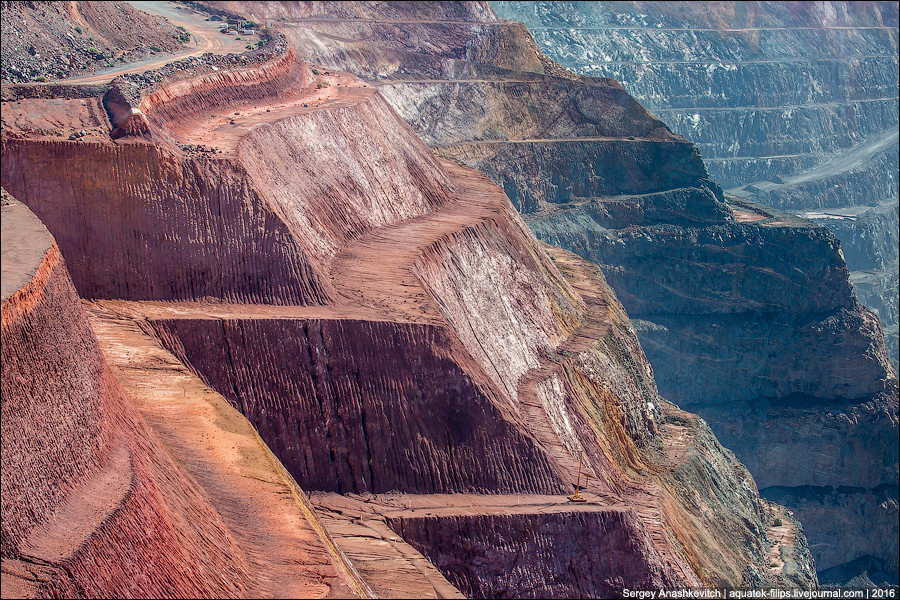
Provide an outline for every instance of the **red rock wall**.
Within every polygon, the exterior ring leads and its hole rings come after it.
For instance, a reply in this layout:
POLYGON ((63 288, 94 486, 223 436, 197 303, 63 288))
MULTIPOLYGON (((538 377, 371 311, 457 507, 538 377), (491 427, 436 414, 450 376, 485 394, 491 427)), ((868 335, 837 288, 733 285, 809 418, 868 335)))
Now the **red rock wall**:
POLYGON ((536 598, 621 597, 623 588, 648 589, 684 587, 683 581, 653 546, 649 536, 634 512, 609 510, 592 512, 459 516, 410 518, 389 518, 388 523, 391 528, 438 566, 447 579, 470 598, 536 598))
POLYGON ((114 432, 101 426, 105 413, 101 395, 109 395, 116 384, 101 363, 71 360, 97 350, 84 323, 79 336, 58 327, 79 310, 77 297, 67 286, 65 271, 58 250, 52 245, 30 284, 2 303, 2 360, 3 488, 2 550, 5 555, 15 549, 19 540, 63 501, 65 490, 101 465, 103 456, 93 451, 109 446, 114 440, 114 432), (73 399, 71 414, 47 399, 62 396, 62 392, 73 399), (51 375, 65 372, 69 376, 62 380, 51 375), (40 423, 44 427, 32 427, 31 423, 40 423), (15 469, 29 463, 29 469, 15 469))
POLYGON ((226 301, 277 304, 316 304, 328 301, 331 291, 301 245, 291 236, 282 220, 261 200, 244 172, 229 161, 180 158, 155 145, 135 144, 112 146, 105 144, 3 140, 3 186, 29 207, 47 226, 59 244, 80 295, 87 298, 111 298, 161 300, 197 300, 212 298, 226 301))
POLYGON ((313 257, 326 262, 349 241, 375 228, 432 212, 450 201, 448 192, 452 185, 430 151, 405 121, 398 117, 385 100, 353 78, 344 78, 344 88, 334 88, 333 106, 328 110, 300 110, 298 98, 314 103, 314 76, 308 63, 299 60, 290 48, 284 55, 252 67, 190 76, 190 72, 178 73, 142 93, 137 114, 133 114, 133 104, 126 99, 138 93, 126 82, 117 83, 103 101, 119 128, 112 133, 115 138, 142 124, 144 114, 152 125, 152 135, 158 138, 197 138, 197 124, 212 115, 229 116, 234 109, 260 110, 260 105, 279 109, 275 103, 297 102, 297 108, 293 116, 257 126, 238 141, 238 161, 254 181, 254 187, 313 257))
POLYGON ((325 261, 350 241, 374 229, 433 212, 451 201, 449 193, 452 183, 429 150, 406 123, 398 117, 379 94, 341 108, 304 113, 258 128, 241 140, 238 150, 239 161, 257 183, 263 196, 314 256, 325 261))
POLYGON ((234 109, 284 94, 308 84, 313 80, 309 66, 297 60, 292 50, 288 50, 285 54, 273 60, 256 66, 225 71, 221 70, 190 78, 167 80, 148 93, 142 99, 139 106, 140 110, 147 114, 153 124, 163 128, 177 127, 179 120, 216 108, 234 109))
POLYGON ((243 558, 217 514, 172 461, 120 389, 108 369, 87 322, 55 243, 45 256, 30 283, 2 302, 2 552, 5 594, 68 597, 235 596, 246 592, 247 578, 243 558))
POLYGON ((440 328, 408 324, 355 321, 243 320, 168 320, 150 322, 166 346, 244 414, 304 489, 352 493, 398 491, 415 493, 486 492, 520 492, 558 493, 565 489, 534 442, 501 416, 492 397, 473 383, 459 363, 467 353, 440 328))

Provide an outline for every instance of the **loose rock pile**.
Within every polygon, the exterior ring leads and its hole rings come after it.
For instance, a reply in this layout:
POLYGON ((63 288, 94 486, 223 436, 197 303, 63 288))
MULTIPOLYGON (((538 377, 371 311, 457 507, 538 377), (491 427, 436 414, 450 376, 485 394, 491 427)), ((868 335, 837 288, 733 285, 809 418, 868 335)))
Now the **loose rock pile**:
POLYGON ((92 3, 79 5, 77 19, 66 3, 44 2, 4 2, 2 17, 2 58, 0 62, 0 75, 4 82, 44 82, 90 72, 124 63, 142 60, 159 51, 169 52, 180 48, 186 39, 185 33, 164 19, 139 11, 124 3, 92 3))

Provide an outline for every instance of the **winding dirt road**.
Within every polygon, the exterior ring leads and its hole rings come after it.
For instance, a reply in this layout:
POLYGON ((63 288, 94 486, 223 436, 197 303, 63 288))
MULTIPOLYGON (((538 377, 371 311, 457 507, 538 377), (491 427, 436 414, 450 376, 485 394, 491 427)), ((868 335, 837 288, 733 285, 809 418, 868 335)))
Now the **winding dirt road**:
MULTIPOLYGON (((172 61, 201 55, 207 53, 220 54, 239 53, 244 51, 248 40, 255 40, 255 36, 240 41, 221 33, 215 22, 205 21, 207 15, 170 2, 138 1, 130 1, 129 4, 142 11, 167 18, 174 25, 184 27, 192 37, 192 41, 179 52, 159 54, 149 59, 103 70, 91 75, 59 80, 59 83, 78 84, 104 83, 120 75, 128 73, 140 73, 160 67, 172 61)), ((77 12, 77 2, 75 8, 77 12)))

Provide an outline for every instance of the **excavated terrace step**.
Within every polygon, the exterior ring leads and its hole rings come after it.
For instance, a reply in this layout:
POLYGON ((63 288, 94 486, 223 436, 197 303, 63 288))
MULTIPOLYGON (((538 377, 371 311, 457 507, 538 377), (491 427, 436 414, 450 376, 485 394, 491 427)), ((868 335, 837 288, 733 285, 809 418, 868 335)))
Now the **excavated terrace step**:
POLYGON ((481 181, 475 172, 445 160, 438 160, 459 189, 454 191, 454 202, 438 211, 402 221, 373 231, 354 240, 351 246, 336 255, 330 266, 334 286, 346 300, 356 306, 376 308, 396 320, 445 325, 444 319, 432 304, 430 298, 413 271, 414 263, 425 248, 441 239, 491 218, 500 218, 504 207, 503 200, 494 193, 488 180, 481 181), (475 179, 475 184, 468 183, 468 179, 475 179))
MULTIPOLYGON (((243 472, 240 457, 228 452, 227 474, 216 473, 222 458, 220 446, 229 444, 221 432, 210 430, 210 421, 188 416, 200 405, 206 413, 231 409, 225 400, 209 390, 139 328, 133 318, 321 318, 349 318, 445 324, 411 269, 424 247, 488 219, 509 217, 510 208, 501 190, 480 173, 444 159, 439 160, 454 182, 454 203, 439 211, 382 228, 358 238, 335 258, 329 268, 342 299, 330 307, 290 307, 103 301, 94 303, 93 322, 105 351, 120 358, 111 360, 114 369, 130 390, 150 423, 176 452, 202 485, 212 490, 213 502, 218 508, 237 501, 234 490, 261 482, 280 485, 274 476, 252 477, 243 472), (182 389, 182 419, 173 418, 171 407, 161 407, 158 392, 150 399, 147 389, 158 390, 159 363, 168 374, 168 402, 177 401, 178 391, 182 389), (144 363, 129 374, 128 360, 144 363), (215 442, 199 449, 196 441, 206 438, 215 442), (190 395, 185 390, 185 380, 193 378, 190 395), (115 313, 128 314, 131 318, 118 318, 115 313), (226 486, 219 481, 234 480, 226 486)), ((502 514, 625 510, 634 509, 645 520, 655 546, 691 579, 693 573, 674 556, 663 528, 653 493, 625 499, 588 494, 588 503, 572 504, 563 497, 505 496, 467 496, 464 502, 449 502, 446 496, 402 496, 400 506, 381 506, 385 514, 370 513, 375 522, 369 525, 346 520, 339 506, 348 498, 332 495, 315 501, 330 510, 326 520, 337 521, 338 543, 354 561, 376 593, 395 587, 398 569, 414 579, 417 572, 423 576, 408 590, 413 596, 456 597, 456 590, 416 551, 392 537, 383 520, 387 516, 474 514, 502 514)), ((204 115, 201 120, 184 124, 175 137, 194 143, 215 139, 218 147, 234 148, 250 129, 310 110, 336 109, 368 98, 373 88, 340 88, 321 95, 312 107, 310 98, 288 101, 279 106, 246 109, 230 123, 232 115, 204 115)), ((582 352, 607 332, 601 315, 606 302, 589 272, 577 272, 575 285, 593 314, 556 349, 560 351, 582 352)), ((545 429, 542 442, 567 474, 574 475, 578 464, 553 432, 545 411, 533 403, 527 411, 530 419, 545 429)), ((538 384, 557 373, 556 365, 548 357, 519 384, 528 398, 538 384)), ((246 428, 241 443, 277 461, 257 447, 263 444, 247 422, 235 412, 232 418, 246 428)), ((259 531, 242 531, 248 543, 258 542, 259 531)), ((275 556, 262 552, 258 558, 281 561, 275 556)), ((284 552, 291 543, 279 542, 274 545, 284 552)))
POLYGON ((58 564, 74 554, 91 536, 97 527, 101 525, 118 509, 122 506, 132 485, 132 474, 129 450, 120 442, 112 448, 106 461, 100 470, 78 484, 66 497, 65 501, 58 507, 49 520, 35 528, 19 547, 22 553, 31 559, 36 559, 52 564, 58 564))
POLYGON ((501 140, 470 140, 435 146, 435 148, 444 148, 474 145, 480 146, 524 144, 542 144, 565 143, 596 142, 634 143, 639 144, 657 143, 666 144, 692 144, 689 140, 679 139, 631 138, 627 138, 604 136, 583 136, 585 137, 555 138, 526 138, 518 140, 505 139, 501 140))
POLYGON ((144 418, 172 455, 203 489, 245 555, 255 583, 251 593, 260 597, 275 594, 291 597, 358 596, 369 596, 367 589, 324 532, 303 493, 262 441, 250 423, 219 394, 210 389, 132 320, 89 311, 90 321, 109 366, 144 418))
POLYGON ((310 499, 316 506, 329 511, 334 515, 342 515, 348 518, 364 518, 370 515, 388 518, 446 517, 455 516, 531 514, 586 512, 605 510, 628 510, 632 508, 626 500, 607 494, 598 494, 586 491, 584 495, 586 502, 580 503, 570 502, 565 495, 519 494, 354 494, 314 493, 310 499))
MULTIPOLYGON (((381 526, 371 525, 377 522, 383 523, 390 519, 405 519, 431 517, 534 515, 542 514, 617 511, 635 511, 647 529, 654 547, 680 572, 685 581, 700 585, 691 568, 672 546, 664 527, 662 514, 657 502, 657 497, 661 490, 657 485, 651 485, 646 489, 634 489, 626 495, 618 496, 597 490, 583 492, 586 502, 573 504, 565 496, 529 494, 389 494, 342 495, 333 493, 314 493, 311 498, 339 545, 348 547, 353 552, 364 552, 367 542, 356 539, 365 536, 357 526, 381 531, 381 526), (343 524, 335 530, 334 523, 343 524)), ((405 544, 397 535, 390 534, 372 538, 393 544, 405 544)))
POLYGON ((384 519, 375 514, 359 514, 351 519, 347 513, 334 511, 326 505, 317 504, 317 509, 325 526, 337 544, 354 565, 377 597, 394 598, 465 598, 463 594, 445 578, 429 560, 389 528, 384 519))
POLYGON ((586 503, 571 503, 563 496, 523 495, 429 494, 342 495, 330 493, 316 493, 310 497, 328 530, 378 596, 397 598, 461 598, 466 597, 447 580, 435 566, 387 525, 388 519, 404 518, 585 512, 628 510, 628 507, 612 498, 586 494, 589 499, 586 503))

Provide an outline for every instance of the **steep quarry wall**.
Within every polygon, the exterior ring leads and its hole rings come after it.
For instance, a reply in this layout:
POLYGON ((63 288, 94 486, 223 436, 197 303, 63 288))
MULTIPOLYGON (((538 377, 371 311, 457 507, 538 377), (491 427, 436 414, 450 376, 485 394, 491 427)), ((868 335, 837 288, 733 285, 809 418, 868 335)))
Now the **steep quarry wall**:
MULTIPOLYGON (((248 6, 241 2, 225 1, 223 2, 207 3, 211 10, 231 10, 240 13, 249 9, 254 16, 261 19, 286 20, 311 18, 350 19, 365 19, 371 16, 371 7, 364 4, 319 2, 318 1, 301 3, 287 2, 272 2, 256 6, 248 6)), ((496 21, 497 17, 485 1, 446 3, 436 5, 426 2, 409 3, 402 0, 386 0, 379 3, 380 14, 389 21, 400 20, 408 21, 442 19, 453 21, 480 23, 496 21)))
MULTIPOLYGON (((482 63, 466 63, 450 74, 446 65, 437 73, 424 72, 413 62, 414 73, 380 73, 369 76, 405 119, 414 125, 425 141, 434 147, 474 140, 488 142, 509 139, 535 139, 581 137, 624 137, 628 135, 663 140, 679 139, 637 102, 614 80, 602 79, 587 82, 583 88, 572 88, 568 78, 547 78, 543 70, 536 73, 493 68, 482 63), (544 112, 537 109, 545 102, 550 102, 559 112, 544 112), (445 126, 435 127, 434 118, 440 118, 445 126)), ((490 28, 479 37, 481 41, 500 30, 509 36, 522 37, 526 32, 509 23, 490 28)), ((408 52, 401 55, 404 62, 417 60, 418 53, 408 52)))
POLYGON ((238 157, 251 175, 266 183, 266 198, 298 237, 304 240, 313 255, 323 261, 330 258, 349 241, 375 229, 406 219, 429 214, 448 203, 452 184, 425 146, 418 142, 409 126, 402 122, 380 96, 373 96, 366 101, 334 110, 318 111, 286 119, 252 133, 240 142, 238 157))
MULTIPOLYGON (((862 559, 873 581, 890 581, 897 568, 897 540, 892 531, 897 513, 896 489, 891 482, 897 469, 898 448, 893 436, 897 420, 877 402, 860 405, 826 405, 823 411, 802 397, 793 401, 767 402, 740 402, 728 407, 710 407, 704 410, 723 444, 741 454, 764 495, 774 501, 790 506, 800 520, 809 524, 808 540, 820 571, 831 569, 842 576, 846 574, 842 566, 850 544, 851 553, 862 559), (844 538, 841 532, 859 522, 866 522, 867 539, 844 538), (809 436, 816 431, 815 446, 810 447, 809 436), (751 456, 746 448, 758 448, 751 456)), ((896 395, 896 388, 887 392, 896 395)))
POLYGON ((697 584, 689 570, 699 573, 705 586, 726 586, 737 580, 750 587, 770 581, 776 585, 805 588, 815 584, 811 557, 805 543, 780 545, 782 540, 802 539, 802 527, 780 507, 759 502, 750 473, 718 444, 708 427, 694 416, 662 403, 662 439, 666 440, 664 456, 656 456, 665 473, 659 480, 663 499, 661 513, 646 496, 631 496, 624 502, 603 507, 592 503, 574 506, 557 497, 520 495, 467 498, 464 505, 456 504, 454 496, 399 496, 370 497, 356 503, 318 498, 318 502, 339 507, 339 514, 355 515, 371 524, 379 511, 386 524, 432 561, 451 582, 470 597, 563 597, 605 595, 617 598, 628 585, 673 587, 697 584), (663 519, 668 533, 642 527, 649 519, 663 519), (771 521, 777 515, 786 524, 758 529, 749 524, 771 521), (771 560, 762 566, 754 556, 768 546, 771 560), (660 535, 671 535, 677 546, 659 546, 660 535))
MULTIPOLYGON (((378 508, 384 495, 411 506, 432 503, 442 493, 448 507, 471 515, 518 514, 542 491, 571 511, 562 491, 576 479, 580 451, 585 474, 593 476, 586 495, 602 515, 631 510, 628 522, 614 522, 621 538, 593 538, 600 555, 624 556, 622 565, 588 563, 554 592, 572 594, 639 582, 696 585, 765 586, 787 581, 769 564, 777 540, 766 508, 747 472, 699 425, 668 423, 670 408, 661 401, 634 329, 598 270, 575 255, 539 245, 500 190, 483 175, 431 154, 367 82, 306 64, 289 68, 297 86, 266 99, 266 69, 254 67, 249 75, 210 75, 225 64, 186 67, 187 73, 154 73, 140 86, 115 98, 144 116, 110 140, 117 118, 79 142, 60 140, 66 134, 18 115, 4 126, 4 179, 25 191, 29 203, 42 206, 36 192, 39 181, 61 207, 79 215, 67 251, 87 263, 106 258, 102 248, 82 252, 78 242, 105 237, 113 207, 187 201, 180 219, 166 220, 153 208, 155 234, 132 215, 112 221, 122 232, 115 248, 150 254, 164 243, 172 248, 173 272, 163 264, 116 264, 118 288, 91 305, 105 347, 134 390, 146 390, 150 365, 159 364, 160 397, 177 396, 179 380, 191 383, 168 415, 156 399, 142 398, 151 421, 175 445, 197 480, 211 485, 210 501, 223 502, 225 488, 199 466, 211 461, 207 447, 192 455, 190 439, 208 440, 208 425, 198 424, 186 436, 173 423, 187 424, 187 416, 210 413, 187 405, 195 397, 218 396, 197 382, 197 374, 220 395, 218 406, 239 408, 302 484, 378 508), (309 270, 284 285, 267 274, 268 296, 243 288, 248 265, 223 245, 233 234, 239 243, 274 231, 281 246, 254 248, 259 264, 284 264, 288 257, 309 270), (209 296, 165 282, 207 282, 183 266, 191 257, 194 207, 216 206, 215 219, 198 221, 202 236, 197 243, 216 247, 206 260, 230 259, 217 266, 223 275, 209 296), (88 166, 38 170, 36 163, 65 165, 83 152, 100 175, 81 184, 72 174, 88 166), (129 167, 134 180, 124 181, 112 165, 129 167), (321 294, 295 293, 300 280, 321 294), (161 102, 141 104, 157 92, 161 102)), ((611 81, 591 106, 596 122, 613 131, 618 117, 643 124, 654 144, 681 144, 611 81)), ((599 522, 579 516, 548 517, 540 506, 533 522, 547 525, 535 543, 564 538, 569 525, 590 529, 599 522)), ((717 190, 709 181, 673 200, 663 212, 682 213, 689 202, 714 207, 717 190)), ((86 118, 84 108, 66 113, 53 97, 36 105, 68 128, 86 118)), ((374 556, 390 547, 416 559, 410 546, 384 544, 384 531, 351 542, 374 556)), ((549 552, 531 555, 535 572, 554 573, 560 568, 549 552)), ((534 49, 528 38, 515 41, 521 26, 507 26, 494 40, 534 49)), ((472 532, 487 555, 502 551, 504 540, 472 532)), ((476 576, 488 588, 504 577, 475 562, 476 576)), ((511 58, 536 70, 554 68, 537 54, 511 58)), ((816 586, 809 564, 797 565, 799 586, 816 586)), ((498 47, 460 51, 485 61, 498 47)), ((467 28, 449 22, 453 45, 467 28)), ((46 213, 61 235, 69 232, 61 219, 46 213)), ((519 544, 515 522, 502 531, 519 544)), ((344 541, 362 524, 347 524, 344 541)), ((802 532, 791 547, 802 555, 802 532)), ((340 10, 371 10, 370 4, 340 10)))
MULTIPOLYGON (((244 560, 216 512, 171 459, 135 411, 109 371, 86 320, 56 244, 43 229, 44 248, 17 258, 12 270, 30 267, 31 277, 17 290, 4 289, 2 307, 2 417, 3 421, 2 538, 3 596, 34 595, 39 596, 242 595, 249 582, 244 560)), ((22 204, 3 201, 4 285, 7 281, 10 255, 30 223, 40 223, 22 204)))
POLYGON ((676 229, 664 224, 637 229, 605 230, 605 236, 580 233, 578 226, 593 222, 596 231, 603 231, 587 210, 553 222, 536 224, 535 231, 549 241, 571 247, 602 266, 637 325, 643 344, 668 397, 680 404, 697 405, 767 397, 781 397, 796 393, 819 398, 854 399, 881 392, 892 370, 877 358, 884 356, 883 344, 878 344, 879 324, 870 312, 859 308, 851 294, 846 267, 841 263, 837 242, 825 230, 813 228, 730 225, 676 229), (845 348, 847 354, 824 354, 810 347, 812 341, 845 348), (674 355, 682 357, 677 362, 668 359, 674 355), (791 265, 804 264, 802 272, 791 265), (696 351, 701 342, 707 349, 696 351))
POLYGON ((461 368, 465 353, 442 330, 429 326, 353 321, 265 321, 167 320, 150 323, 166 345, 250 419, 271 448, 305 489, 349 493, 398 491, 416 493, 487 491, 557 493, 565 489, 532 441, 514 428, 461 368))
MULTIPOLYGON (((302 305, 327 302, 334 293, 322 274, 321 265, 349 240, 379 226, 428 213, 446 203, 451 186, 426 147, 409 141, 413 134, 379 97, 366 94, 347 100, 339 111, 310 111, 265 127, 264 141, 251 132, 242 143, 212 134, 228 157, 202 153, 206 160, 187 160, 185 153, 164 145, 134 143, 118 146, 92 140, 75 156, 70 151, 73 145, 52 140, 4 140, 4 178, 11 191, 34 209, 57 235, 64 251, 84 256, 72 261, 73 276, 82 296, 101 298, 220 300, 302 305), (57 174, 36 167, 56 160, 66 172, 90 171, 90 176, 57 183, 57 174), (114 274, 138 272, 145 268, 148 276, 126 284, 114 274), (98 226, 92 219, 120 224, 88 237, 86 232, 98 226), (78 204, 79 222, 73 226, 63 215, 78 204), (169 231, 168 239, 159 240, 158 230, 169 231), (298 165, 306 165, 306 176, 298 176, 298 165), (371 126, 379 127, 383 135, 372 136, 371 126), (371 158, 361 163, 356 156, 371 158)), ((157 85, 143 100, 124 100, 136 90, 114 96, 129 116, 132 105, 140 106, 156 137, 186 146, 214 113, 226 118, 229 109, 259 102, 259 95, 299 95, 298 106, 314 86, 308 65, 299 65, 290 52, 267 68, 247 68, 232 76, 216 72, 157 85)))
MULTIPOLYGON (((737 8, 724 4, 701 10, 686 3, 659 5, 635 1, 619 5, 577 4, 555 5, 543 2, 493 2, 502 17, 525 21, 542 50, 555 60, 581 74, 615 78, 674 131, 693 140, 701 150, 712 177, 724 187, 769 205, 799 212, 834 231, 845 249, 870 245, 874 237, 881 252, 896 255, 898 188, 898 66, 897 5, 889 2, 746 3, 737 8), (885 207, 891 217, 871 232, 873 207, 885 207)), ((852 260, 848 251, 848 264, 853 271, 877 270, 879 277, 858 277, 856 286, 885 324, 889 355, 897 369, 897 316, 890 308, 898 291, 890 275, 898 269, 852 260)))
POLYGON ((155 85, 146 88, 147 75, 131 75, 117 81, 112 90, 120 86, 137 87, 141 89, 137 108, 149 115, 156 126, 177 130, 180 121, 217 108, 242 107, 279 94, 287 96, 310 83, 312 79, 312 72, 289 51, 284 51, 271 60, 242 67, 195 74, 189 71, 175 71, 155 85))
POLYGON ((540 73, 544 70, 540 60, 534 53, 534 40, 518 34, 525 30, 521 24, 501 22, 486 2, 446 3, 433 7, 423 3, 411 4, 380 2, 376 5, 341 5, 337 3, 275 3, 257 6, 225 1, 204 3, 209 6, 251 15, 256 19, 278 21, 283 25, 308 19, 330 21, 336 36, 333 40, 341 45, 340 65, 333 63, 334 56, 330 49, 314 43, 315 37, 307 37, 308 32, 289 27, 278 27, 288 36, 299 36, 292 45, 302 49, 302 56, 313 62, 320 63, 324 60, 333 68, 375 76, 397 72, 403 66, 397 59, 406 54, 412 54, 419 68, 440 77, 455 67, 444 59, 449 56, 460 68, 467 69, 469 60, 509 70, 540 73), (383 25, 369 40, 357 38, 354 23, 368 20, 374 7, 379 11, 383 25), (418 39, 436 26, 440 29, 440 36, 434 36, 424 51, 418 39), (468 43, 470 31, 477 31, 482 38, 491 41, 477 47, 468 43))
POLYGON ((730 215, 717 196, 720 192, 714 182, 709 181, 698 153, 691 144, 672 140, 636 141, 629 139, 581 140, 573 138, 564 140, 540 140, 466 143, 442 146, 440 152, 476 166, 500 184, 515 206, 525 215, 570 203, 611 227, 624 222, 645 226, 657 223, 706 224, 730 219, 730 215), (562 152, 570 159, 564 162, 555 158, 562 152))
POLYGON ((821 2, 805 6, 798 3, 776 5, 754 2, 738 7, 722 5, 696 11, 684 2, 660 6, 645 2, 630 2, 615 6, 570 4, 563 7, 541 2, 498 2, 490 3, 502 17, 525 21, 541 49, 560 64, 586 75, 616 78, 644 105, 676 131, 698 143, 714 178, 727 188, 790 175, 826 160, 829 152, 846 149, 897 126, 897 6, 888 2, 821 2))
POLYGON ((76 154, 68 142, 3 140, 3 178, 5 186, 40 217, 55 236, 64 255, 69 255, 73 279, 80 294, 88 298, 122 298, 168 300, 200 300, 206 298, 279 304, 316 304, 329 299, 329 286, 281 220, 247 184, 244 171, 230 162, 215 160, 189 161, 157 146, 145 144, 116 146, 100 143, 83 143, 76 154), (123 279, 122 272, 134 275, 123 279), (54 163, 54 170, 43 167, 54 163))
POLYGON ((474 352, 474 356, 486 372, 491 373, 514 402, 518 400, 517 386, 522 376, 530 369, 538 366, 540 357, 556 348, 566 333, 566 320, 571 328, 581 311, 577 297, 564 283, 558 273, 552 272, 523 241, 527 239, 519 230, 516 242, 497 234, 496 228, 486 224, 466 229, 458 235, 444 238, 427 249, 419 260, 416 269, 430 295, 440 301, 442 311, 463 343, 474 352), (552 287, 545 284, 557 278, 562 285, 552 287))
POLYGON ((387 520, 391 528, 436 563, 452 582, 470 598, 529 598, 618 597, 627 583, 637 589, 679 588, 684 582, 659 554, 634 513, 629 511, 598 511, 549 514, 399 518, 387 520), (601 544, 604 551, 596 552, 601 544))
MULTIPOLYGON (((612 80, 585 78, 566 71, 542 55, 494 60, 482 53, 471 59, 440 43, 454 19, 439 14, 416 24, 416 35, 396 40, 391 19, 382 17, 380 5, 366 5, 366 16, 339 23, 298 16, 283 29, 291 45, 327 67, 350 69, 380 89, 395 108, 442 155, 484 171, 514 199, 530 227, 544 240, 561 244, 600 264, 635 323, 658 377, 662 394, 701 411, 731 404, 739 398, 752 403, 802 396, 810 412, 794 414, 793 428, 817 436, 806 422, 831 409, 848 416, 858 410, 885 415, 884 444, 896 439, 897 401, 879 322, 851 294, 849 274, 834 237, 794 216, 727 197, 709 176, 694 147, 670 131, 612 80), (518 71, 509 67, 516 63, 531 65, 518 71)), ((805 522, 805 531, 821 540, 833 535, 870 541, 867 552, 890 564, 893 552, 869 535, 875 522, 857 521, 839 533, 805 522)), ((469 29, 467 45, 474 48, 525 33, 510 24, 487 19, 482 27, 469 29)), ((880 470, 882 484, 896 490, 896 469, 889 465, 880 470)), ((839 486, 854 476, 846 467, 832 470, 831 485, 839 486)), ((742 458, 763 451, 758 440, 734 448, 742 458)), ((810 438, 806 455, 810 461, 819 443, 810 438)), ((829 507, 835 516, 846 514, 845 504, 829 507)), ((849 549, 843 558, 848 564, 860 556, 849 549)), ((528 48, 525 42, 509 42, 508 48, 528 48)), ((896 510, 893 498, 885 510, 896 510)))

